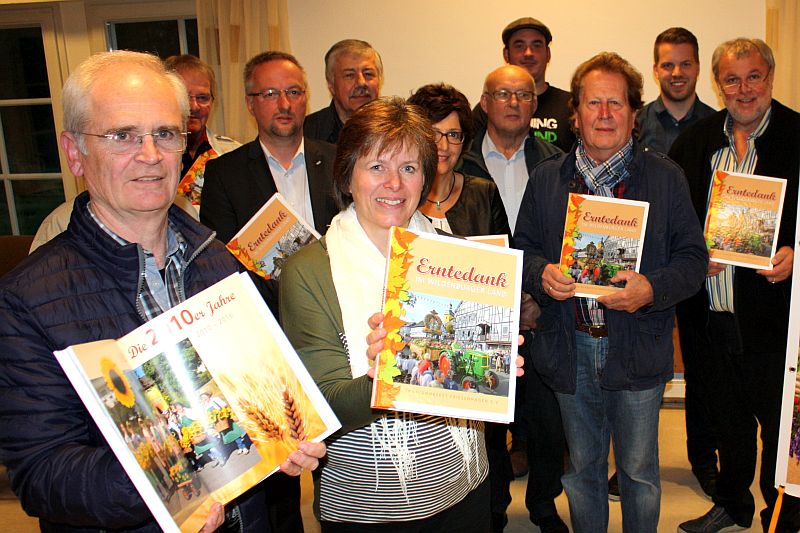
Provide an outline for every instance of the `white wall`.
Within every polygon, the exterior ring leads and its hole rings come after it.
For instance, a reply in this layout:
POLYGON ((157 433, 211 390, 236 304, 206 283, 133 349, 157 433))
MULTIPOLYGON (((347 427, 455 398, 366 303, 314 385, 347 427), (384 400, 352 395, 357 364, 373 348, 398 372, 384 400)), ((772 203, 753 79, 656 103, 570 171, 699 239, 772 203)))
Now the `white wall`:
POLYGON ((307 71, 312 94, 309 112, 324 107, 330 99, 324 80, 324 54, 333 43, 344 38, 359 38, 370 42, 382 55, 386 73, 383 95, 407 96, 416 88, 427 83, 444 81, 464 92, 473 104, 479 99, 485 75, 503 62, 500 32, 510 21, 523 16, 533 16, 546 23, 555 37, 551 45, 552 59, 546 75, 549 82, 567 90, 572 73, 578 64, 601 50, 615 51, 639 68, 645 79, 645 102, 658 96, 658 89, 652 77, 652 46, 656 35, 670 26, 684 26, 698 37, 700 45, 701 75, 698 85, 699 97, 713 107, 720 107, 711 84, 710 57, 716 45, 728 39, 741 36, 765 38, 765 0, 727 0, 723 3, 716 0, 613 0, 603 1, 581 0, 545 2, 510 0, 495 3, 491 0, 407 0, 400 2, 385 0, 289 0, 290 48, 307 71))

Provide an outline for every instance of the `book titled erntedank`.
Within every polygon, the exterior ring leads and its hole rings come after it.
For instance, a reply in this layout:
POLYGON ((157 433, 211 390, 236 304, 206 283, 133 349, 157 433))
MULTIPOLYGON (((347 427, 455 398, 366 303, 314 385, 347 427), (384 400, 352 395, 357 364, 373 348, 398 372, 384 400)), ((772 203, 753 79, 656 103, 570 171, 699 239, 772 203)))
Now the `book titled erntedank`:
POLYGON ((704 229, 704 235, 711 261, 758 269, 772 270, 771 258, 775 255, 786 186, 786 179, 727 172, 716 170, 709 197, 709 204, 704 229))
POLYGON ((568 201, 560 261, 560 269, 565 274, 576 281, 576 296, 594 298, 621 290, 625 284, 610 282, 617 272, 625 270, 639 271, 649 208, 649 203, 638 201, 570 193, 568 201))
POLYGON ((214 502, 229 503, 278 469, 301 440, 320 441, 341 426, 246 273, 233 274, 117 340, 106 340, 72 346, 54 355, 163 531, 196 533, 202 527, 214 502))
POLYGON ((383 327, 388 331, 385 346, 377 359, 371 406, 375 408, 502 422, 513 421, 521 286, 522 251, 394 227, 391 231, 391 251, 387 264, 383 327))
POLYGON ((320 235, 304 220, 300 216, 279 193, 275 193, 262 207, 226 245, 229 251, 249 270, 265 279, 278 279, 286 260, 291 255, 307 244, 319 239, 320 235))

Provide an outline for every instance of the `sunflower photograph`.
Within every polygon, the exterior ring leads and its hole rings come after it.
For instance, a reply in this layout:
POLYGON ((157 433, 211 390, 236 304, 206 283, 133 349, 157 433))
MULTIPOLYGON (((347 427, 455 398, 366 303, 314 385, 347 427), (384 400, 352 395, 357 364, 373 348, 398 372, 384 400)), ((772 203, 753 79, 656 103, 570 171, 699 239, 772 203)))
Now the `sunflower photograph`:
POLYGON ((101 360, 101 368, 103 377, 107 386, 111 390, 118 401, 123 405, 129 408, 133 407, 135 400, 134 392, 130 384, 123 371, 109 358, 103 357, 101 360))

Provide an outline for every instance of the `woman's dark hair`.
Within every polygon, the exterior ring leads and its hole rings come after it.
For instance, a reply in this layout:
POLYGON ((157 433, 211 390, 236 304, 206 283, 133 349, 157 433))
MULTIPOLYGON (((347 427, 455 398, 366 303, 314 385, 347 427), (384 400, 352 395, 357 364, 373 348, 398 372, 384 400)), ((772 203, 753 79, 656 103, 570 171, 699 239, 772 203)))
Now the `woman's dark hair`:
POLYGON ((393 153, 403 149, 417 148, 424 180, 419 204, 425 201, 436 173, 437 163, 437 150, 431 124, 420 108, 398 97, 389 97, 376 99, 360 108, 346 121, 339 138, 334 166, 334 196, 340 209, 346 208, 353 202, 350 187, 353 171, 357 160, 375 151, 379 154, 393 153))
POLYGON ((454 112, 457 114, 461 128, 464 134, 462 153, 469 150, 474 134, 474 127, 470 105, 465 95, 453 87, 443 83, 429 84, 421 87, 408 99, 408 103, 420 106, 433 124, 439 122, 454 112))

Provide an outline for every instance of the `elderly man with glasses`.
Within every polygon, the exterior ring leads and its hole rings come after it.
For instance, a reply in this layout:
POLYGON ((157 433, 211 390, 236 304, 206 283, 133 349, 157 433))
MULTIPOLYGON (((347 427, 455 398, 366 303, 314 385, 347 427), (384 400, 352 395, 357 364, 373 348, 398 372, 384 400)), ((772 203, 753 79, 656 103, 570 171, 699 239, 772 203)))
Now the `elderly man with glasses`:
MULTIPOLYGON (((678 307, 678 315, 682 336, 691 339, 698 353, 699 377, 705 389, 719 452, 720 468, 713 508, 701 517, 681 524, 680 531, 691 533, 741 530, 750 527, 756 506, 749 488, 756 472, 758 424, 762 441, 760 488, 767 506, 761 512, 761 523, 766 532, 778 496, 774 484, 784 366, 788 328, 800 158, 800 115, 771 97, 776 64, 771 49, 760 39, 739 38, 719 45, 712 56, 712 71, 725 108, 690 127, 673 143, 669 156, 682 166, 688 179, 698 219, 705 220, 711 181, 715 170, 746 173, 787 179, 787 185, 778 238, 778 247, 771 270, 755 270, 709 262, 706 282, 698 293, 678 307)), ((800 527, 800 501, 787 495, 783 501, 777 532, 796 532, 800 527)))
MULTIPOLYGON (((90 57, 71 74, 63 89, 64 125, 60 143, 72 174, 83 177, 87 190, 76 198, 68 229, 41 247, 0 282, 0 436, 0 459, 7 466, 13 488, 26 512, 39 518, 42 531, 161 531, 157 524, 52 354, 74 344, 119 337, 238 270, 236 261, 208 230, 172 204, 179 179, 181 155, 186 145, 187 91, 178 75, 167 71, 158 57, 134 52, 109 52, 90 57)), ((266 531, 266 493, 261 485, 230 505, 237 530, 266 531)), ((318 444, 301 443, 301 452, 281 467, 296 476, 302 468, 314 468, 325 449, 318 444)), ((211 531, 222 523, 223 509, 216 505, 202 532, 211 531)))
MULTIPOLYGON (((513 65, 505 65, 489 73, 485 80, 479 107, 488 115, 486 130, 472 141, 471 149, 464 154, 461 171, 465 174, 492 179, 497 185, 512 232, 515 226, 523 194, 531 172, 539 162, 551 156, 562 153, 559 148, 531 134, 530 121, 537 104, 534 78, 524 68, 513 65)), ((517 390, 516 422, 532 420, 528 427, 541 431, 536 440, 547 443, 541 454, 536 454, 531 468, 536 470, 530 479, 528 495, 537 495, 529 504, 532 520, 545 531, 563 532, 566 527, 558 516, 553 500, 562 491, 559 479, 563 462, 563 434, 560 427, 559 413, 556 408, 545 409, 541 406, 534 407, 524 400, 521 385, 517 390), (531 418, 545 413, 547 420, 531 418)), ((487 448, 490 464, 491 504, 493 532, 502 531, 507 521, 506 510, 511 501, 510 484, 514 477, 511 459, 506 444, 507 425, 489 423, 486 430, 487 448)), ((526 380, 538 380, 536 373, 532 371, 526 380)), ((546 392, 535 397, 547 401, 546 392)), ((550 392, 550 402, 555 403, 550 392)))
POLYGON ((510 227, 514 229, 519 208, 528 178, 534 166, 547 157, 562 152, 557 147, 531 135, 530 121, 537 104, 534 78, 525 69, 514 65, 505 65, 489 73, 485 80, 480 106, 488 117, 486 132, 473 140, 471 150, 464 155, 463 169, 467 174, 493 179, 497 185, 507 213, 510 227))
MULTIPOLYGON (((192 55, 170 56, 165 62, 167 68, 176 72, 186 87, 189 99, 189 115, 187 123, 181 169, 181 179, 175 200, 176 204, 196 218, 200 205, 200 198, 204 180, 205 164, 211 159, 238 148, 241 144, 233 139, 213 133, 206 125, 213 108, 216 92, 216 83, 213 70, 207 63, 192 55)), ((34 237, 31 247, 31 252, 66 229, 70 219, 73 203, 69 201, 57 207, 43 220, 34 237)))

